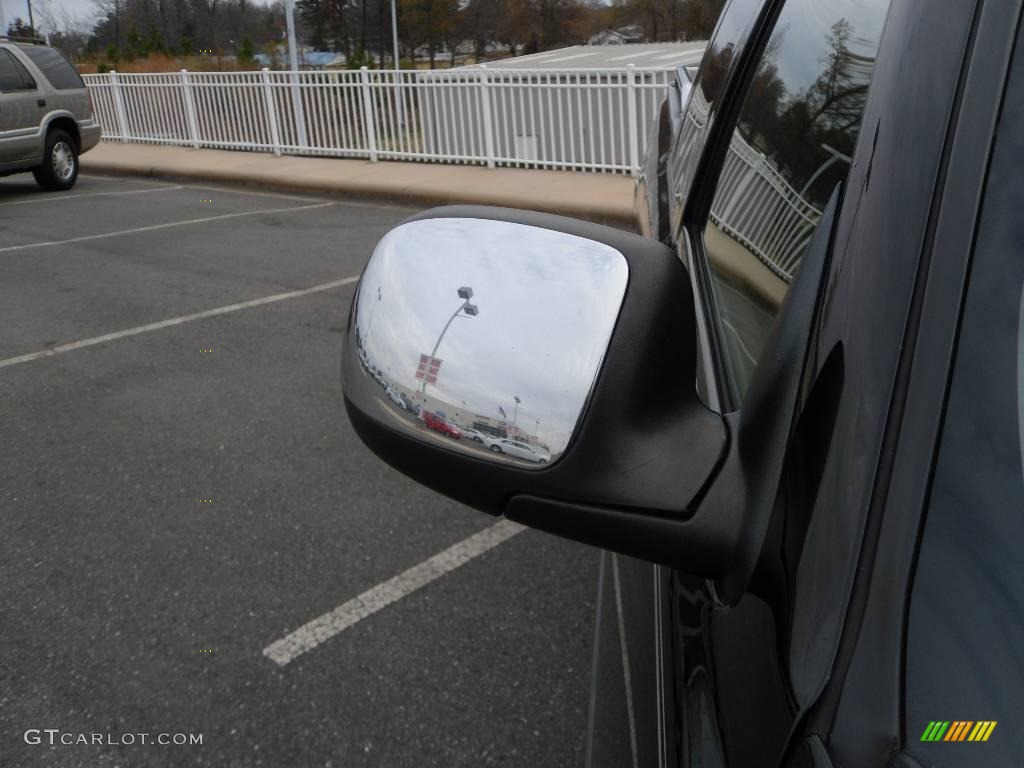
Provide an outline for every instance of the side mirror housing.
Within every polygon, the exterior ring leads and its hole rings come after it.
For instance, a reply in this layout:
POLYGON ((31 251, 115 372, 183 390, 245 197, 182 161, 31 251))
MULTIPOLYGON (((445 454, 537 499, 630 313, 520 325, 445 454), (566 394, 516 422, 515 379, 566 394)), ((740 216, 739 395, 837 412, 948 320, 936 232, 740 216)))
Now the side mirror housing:
POLYGON ((737 600, 757 560, 741 499, 714 493, 721 503, 703 504, 713 480, 735 451, 735 424, 704 406, 696 391, 697 332, 690 278, 682 262, 666 246, 624 231, 551 215, 495 208, 459 206, 431 210, 408 219, 382 239, 366 267, 354 299, 342 355, 342 382, 347 411, 359 436, 383 460, 418 482, 475 508, 566 537, 674 567, 713 580, 737 600))

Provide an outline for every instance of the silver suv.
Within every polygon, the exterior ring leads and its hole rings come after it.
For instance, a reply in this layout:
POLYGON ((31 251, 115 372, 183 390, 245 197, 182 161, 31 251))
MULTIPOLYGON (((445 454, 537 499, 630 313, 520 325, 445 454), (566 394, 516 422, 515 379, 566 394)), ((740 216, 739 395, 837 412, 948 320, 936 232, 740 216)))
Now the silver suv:
POLYGON ((0 176, 31 170, 39 186, 48 190, 67 190, 75 184, 79 167, 79 155, 95 146, 100 139, 101 127, 94 117, 90 95, 77 70, 61 52, 38 41, 0 37, 0 176))

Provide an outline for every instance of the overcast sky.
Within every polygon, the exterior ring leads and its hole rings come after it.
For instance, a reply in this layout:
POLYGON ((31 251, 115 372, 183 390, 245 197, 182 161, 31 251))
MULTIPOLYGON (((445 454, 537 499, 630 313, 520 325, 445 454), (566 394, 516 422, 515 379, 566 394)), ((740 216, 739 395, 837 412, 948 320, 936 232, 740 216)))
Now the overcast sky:
MULTIPOLYGON (((65 10, 77 20, 85 22, 92 22, 97 15, 96 4, 91 0, 33 0, 33 11, 36 16, 36 21, 39 22, 41 17, 39 9, 48 6, 52 9, 53 16, 59 21, 61 17, 61 11, 65 10)), ((28 20, 27 0, 0 0, 0 5, 3 9, 3 17, 6 24, 10 23, 16 16, 28 20)), ((86 23, 82 25, 89 28, 91 24, 86 23)))
POLYGON ((539 434, 557 453, 568 440, 590 389, 618 313, 628 274, 624 257, 610 247, 578 237, 522 225, 473 219, 432 219, 401 225, 380 242, 362 283, 357 314, 369 360, 391 380, 413 390, 419 383, 414 377, 421 354, 429 354, 445 324, 462 302, 456 291, 462 286, 471 286, 479 314, 471 320, 460 316, 452 322, 436 354, 443 362, 437 385, 428 385, 427 392, 482 415, 497 418, 500 405, 511 423, 515 396, 521 397, 517 423, 531 431, 540 420, 539 434))

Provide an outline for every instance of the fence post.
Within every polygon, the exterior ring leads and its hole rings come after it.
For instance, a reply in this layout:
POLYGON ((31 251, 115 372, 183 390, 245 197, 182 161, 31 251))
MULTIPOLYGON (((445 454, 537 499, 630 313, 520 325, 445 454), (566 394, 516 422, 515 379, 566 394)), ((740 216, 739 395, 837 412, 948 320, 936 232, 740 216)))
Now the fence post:
POLYGON ((361 82, 360 93, 363 106, 364 123, 370 162, 377 162, 377 147, 375 123, 374 119, 372 97, 368 68, 364 66, 359 69, 361 82))
POLYGON ((487 66, 482 64, 479 69, 479 79, 481 90, 481 100, 482 122, 484 137, 484 148, 488 168, 495 168, 495 155, 492 116, 490 100, 490 88, 489 84, 487 66))
POLYGON ((628 101, 627 110, 629 130, 629 156, 631 175, 638 176, 640 171, 639 162, 638 115, 637 110, 635 65, 631 63, 627 65, 627 93, 628 101))
POLYGON ((301 88, 299 72, 290 72, 290 78, 293 108, 297 139, 299 147, 305 147, 308 145, 303 101, 301 95, 301 88))
POLYGON ((109 73, 120 137, 122 141, 128 141, 128 134, 126 112, 123 95, 116 70, 111 70, 109 73))
POLYGON ((199 149, 199 137, 196 107, 192 87, 187 69, 181 69, 180 74, 183 90, 183 100, 185 105, 188 129, 190 138, 194 149, 199 149))
POLYGON ((262 71, 263 94, 273 152, 277 156, 281 156, 281 146, 279 126, 278 121, 276 100, 274 97, 270 76, 268 68, 264 67, 262 71))

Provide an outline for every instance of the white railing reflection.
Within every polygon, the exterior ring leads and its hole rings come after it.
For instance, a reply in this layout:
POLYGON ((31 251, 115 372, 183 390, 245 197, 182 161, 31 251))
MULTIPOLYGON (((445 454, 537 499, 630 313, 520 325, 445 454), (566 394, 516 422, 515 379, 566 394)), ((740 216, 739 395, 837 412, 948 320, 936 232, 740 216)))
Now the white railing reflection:
POLYGON ((711 207, 710 217, 725 233, 738 241, 757 256, 773 273, 789 283, 821 216, 821 211, 806 200, 782 176, 768 159, 743 139, 738 132, 734 132, 711 207))

